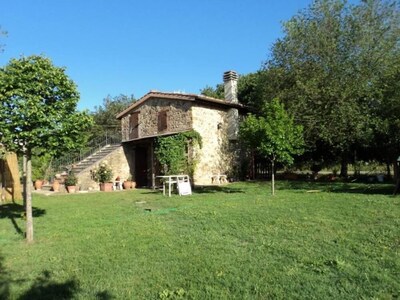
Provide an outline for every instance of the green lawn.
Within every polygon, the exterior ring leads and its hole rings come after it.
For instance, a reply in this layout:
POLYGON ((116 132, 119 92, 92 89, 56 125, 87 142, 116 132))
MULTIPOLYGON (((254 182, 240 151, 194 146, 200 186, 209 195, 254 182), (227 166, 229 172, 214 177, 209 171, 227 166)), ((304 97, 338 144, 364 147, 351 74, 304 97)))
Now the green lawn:
POLYGON ((0 299, 249 299, 301 298, 306 299, 396 299, 400 297, 400 197, 391 197, 392 185, 344 184, 340 183, 328 184, 289 182, 279 182, 276 197, 270 196, 269 183, 239 183, 219 188, 197 190, 193 196, 167 198, 148 190, 51 196, 34 195, 34 213, 35 243, 27 246, 23 240, 24 222, 21 218, 21 205, 0 205, 0 299))

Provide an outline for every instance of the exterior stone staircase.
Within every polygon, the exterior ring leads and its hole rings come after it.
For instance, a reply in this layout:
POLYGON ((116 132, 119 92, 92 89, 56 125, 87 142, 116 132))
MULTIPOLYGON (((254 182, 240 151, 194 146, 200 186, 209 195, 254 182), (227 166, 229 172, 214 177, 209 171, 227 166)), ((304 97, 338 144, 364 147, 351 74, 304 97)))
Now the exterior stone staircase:
POLYGON ((110 145, 106 145, 100 149, 96 152, 75 164, 72 169, 73 172, 78 175, 81 172, 91 166, 102 160, 108 155, 120 147, 120 144, 108 144, 110 145))

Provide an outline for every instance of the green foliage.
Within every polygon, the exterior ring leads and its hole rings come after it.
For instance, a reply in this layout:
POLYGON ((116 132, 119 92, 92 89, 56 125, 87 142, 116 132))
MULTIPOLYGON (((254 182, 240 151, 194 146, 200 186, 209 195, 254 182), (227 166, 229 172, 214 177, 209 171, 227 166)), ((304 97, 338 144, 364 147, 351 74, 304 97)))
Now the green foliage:
POLYGON ((77 182, 78 184, 78 179, 74 173, 70 173, 66 179, 65 180, 65 186, 76 186, 77 182))
POLYGON ((7 152, 4 147, 0 144, 0 159, 4 159, 6 156, 7 152))
POLYGON ((106 163, 108 162, 104 161, 99 165, 99 167, 93 170, 92 173, 94 180, 101 183, 109 182, 111 181, 113 177, 113 173, 111 167, 106 163))
POLYGON ((275 161, 290 165, 294 161, 293 156, 298 155, 303 153, 304 142, 302 134, 302 126, 295 125, 293 118, 289 116, 285 110, 283 105, 278 99, 274 99, 269 103, 264 106, 261 117, 249 114, 241 124, 239 133, 242 141, 250 148, 269 158, 271 161, 275 161))
POLYGON ((246 74, 247 75, 241 75, 238 80, 238 98, 239 102, 247 106, 251 109, 255 111, 259 111, 262 107, 262 93, 261 95, 263 84, 263 71, 258 71, 258 72, 246 74))
POLYGON ((224 85, 222 84, 217 84, 215 88, 208 86, 207 86, 199 91, 202 95, 218 99, 224 99, 224 85))
POLYGON ((27 150, 37 149, 50 154, 61 154, 63 151, 80 147, 85 135, 85 131, 91 127, 92 119, 86 112, 77 112, 76 107, 79 97, 75 83, 66 76, 64 68, 54 67, 50 59, 39 56, 30 56, 12 60, 4 68, 0 69, 0 99, 2 104, 0 108, 0 125, 2 129, 0 135, 0 142, 10 151, 21 153, 27 150))
MULTIPOLYGON (((261 81, 262 71, 258 71, 260 72, 251 73, 239 76, 238 83, 238 98, 239 102, 248 106, 256 109, 260 108, 261 104, 261 94, 260 94, 263 81, 261 81)), ((202 95, 203 95, 219 99, 224 99, 224 84, 220 83, 222 84, 217 84, 215 88, 207 86, 200 91, 202 95)))
POLYGON ((382 85, 389 70, 399 70, 398 58, 399 54, 400 18, 398 1, 363 1, 354 6, 343 0, 319 0, 314 2, 306 9, 301 11, 284 24, 285 36, 275 43, 271 60, 266 63, 265 68, 266 75, 264 83, 270 87, 265 89, 267 98, 279 96, 286 105, 288 109, 303 126, 308 148, 313 151, 321 145, 330 151, 339 154, 347 152, 357 146, 365 146, 373 138, 373 130, 380 118, 375 112, 386 100, 382 93, 382 85))
POLYGON ((92 131, 92 138, 95 138, 99 136, 103 137, 107 131, 108 134, 119 134, 121 130, 120 121, 116 119, 116 115, 125 109, 135 101, 134 95, 129 96, 120 94, 122 95, 113 97, 109 96, 103 99, 103 104, 95 107, 95 111, 91 113, 94 121, 94 125, 92 131))
POLYGON ((202 140, 200 134, 196 131, 192 130, 192 131, 185 132, 163 137, 158 137, 156 141, 155 154, 158 161, 162 167, 162 171, 165 175, 172 174, 179 174, 186 173, 192 176, 194 172, 196 161, 191 157, 189 149, 197 144, 201 149, 202 145, 202 140))
POLYGON ((48 169, 49 169, 52 157, 48 154, 35 155, 33 152, 32 157, 32 180, 34 181, 38 179, 47 179, 49 178, 45 178, 47 174, 48 169))

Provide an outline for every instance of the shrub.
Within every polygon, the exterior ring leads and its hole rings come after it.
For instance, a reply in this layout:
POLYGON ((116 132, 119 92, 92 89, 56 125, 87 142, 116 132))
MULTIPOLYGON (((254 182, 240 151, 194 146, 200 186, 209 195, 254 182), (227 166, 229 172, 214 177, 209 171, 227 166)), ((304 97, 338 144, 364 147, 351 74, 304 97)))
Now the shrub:
POLYGON ((74 173, 70 173, 66 179, 65 180, 65 186, 75 186, 77 184, 78 180, 78 179, 75 175, 74 173))
POLYGON ((106 163, 108 162, 103 162, 99 165, 98 169, 93 170, 93 177, 95 181, 102 183, 111 181, 113 177, 113 173, 111 167, 106 163))

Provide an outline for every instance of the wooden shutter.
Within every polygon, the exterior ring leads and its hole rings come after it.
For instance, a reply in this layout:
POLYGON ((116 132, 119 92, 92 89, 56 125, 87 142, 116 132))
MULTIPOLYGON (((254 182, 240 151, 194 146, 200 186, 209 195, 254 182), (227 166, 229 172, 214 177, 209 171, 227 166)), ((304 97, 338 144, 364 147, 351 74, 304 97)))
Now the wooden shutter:
POLYGON ((162 111, 158 113, 158 132, 162 132, 167 130, 168 126, 167 121, 167 111, 162 111))
POLYGON ((134 139, 139 137, 139 133, 138 129, 139 125, 139 112, 135 112, 131 114, 130 118, 129 133, 129 137, 130 139, 134 139))

